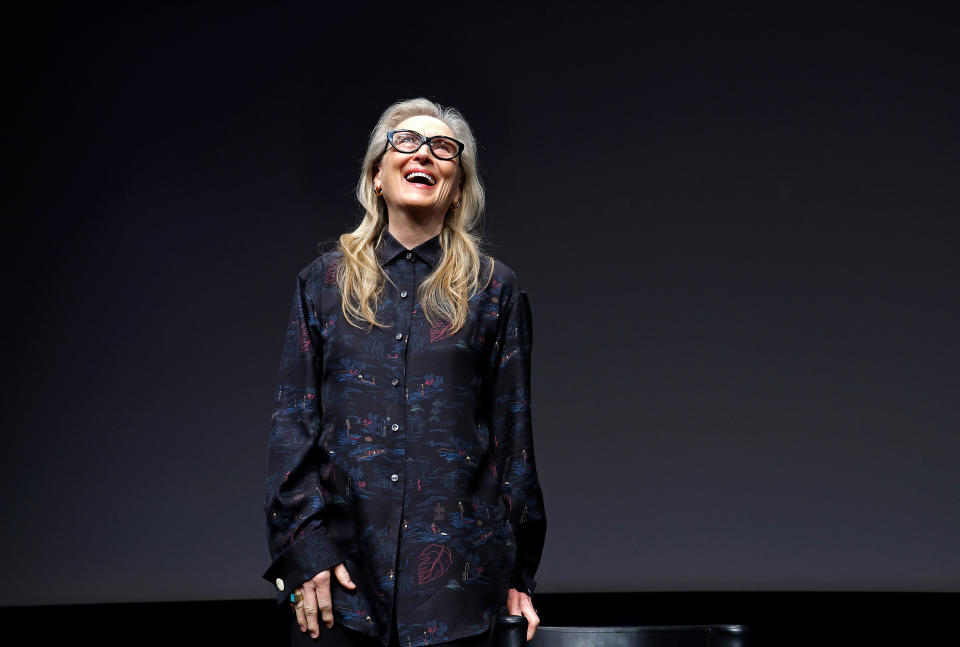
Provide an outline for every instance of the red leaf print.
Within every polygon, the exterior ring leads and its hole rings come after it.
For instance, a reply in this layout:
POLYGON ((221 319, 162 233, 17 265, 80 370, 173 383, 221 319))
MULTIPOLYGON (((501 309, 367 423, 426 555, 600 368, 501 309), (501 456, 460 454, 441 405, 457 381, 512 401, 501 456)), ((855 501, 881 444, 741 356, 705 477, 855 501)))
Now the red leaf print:
POLYGON ((418 584, 424 584, 443 576, 449 569, 452 563, 452 554, 449 548, 445 546, 436 544, 430 544, 420 553, 419 557, 420 561, 418 565, 418 584))

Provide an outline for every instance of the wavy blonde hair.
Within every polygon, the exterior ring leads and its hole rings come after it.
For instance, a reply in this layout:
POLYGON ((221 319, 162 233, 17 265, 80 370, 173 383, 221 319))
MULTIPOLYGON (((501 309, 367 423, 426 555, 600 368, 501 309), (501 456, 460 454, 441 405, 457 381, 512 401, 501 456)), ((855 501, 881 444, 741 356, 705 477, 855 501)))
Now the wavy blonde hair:
POLYGON ((492 264, 484 286, 480 287, 483 239, 477 231, 485 205, 484 190, 477 172, 477 147, 472 131, 463 116, 454 108, 441 106, 423 97, 396 102, 384 111, 370 135, 356 192, 357 198, 365 212, 357 229, 340 236, 338 248, 342 255, 337 271, 343 314, 351 325, 361 328, 360 321, 366 321, 370 326, 387 327, 375 318, 385 284, 390 280, 379 264, 375 251, 388 224, 386 202, 374 192, 374 177, 386 147, 387 132, 407 118, 424 115, 439 119, 451 129, 455 138, 464 143, 464 149, 459 158, 459 179, 462 183, 460 206, 447 212, 440 235, 441 257, 434 271, 423 280, 416 293, 427 320, 433 327, 440 319, 450 325, 449 335, 455 333, 466 323, 469 300, 488 283, 492 274, 492 264))

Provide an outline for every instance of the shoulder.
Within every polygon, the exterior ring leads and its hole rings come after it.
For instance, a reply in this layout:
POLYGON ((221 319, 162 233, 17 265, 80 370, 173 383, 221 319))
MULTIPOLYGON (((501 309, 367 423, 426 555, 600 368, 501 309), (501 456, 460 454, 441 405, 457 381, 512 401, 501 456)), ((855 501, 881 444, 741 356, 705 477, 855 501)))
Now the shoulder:
POLYGON ((335 292, 339 295, 339 287, 337 281, 337 267, 342 257, 341 253, 337 251, 324 253, 317 257, 297 273, 298 286, 307 302, 317 309, 321 309, 324 303, 333 303, 336 297, 330 295, 335 292))
POLYGON ((336 283, 336 269, 339 263, 342 258, 342 254, 338 251, 329 251, 318 256, 301 270, 298 274, 298 278, 306 285, 313 285, 318 286, 331 283, 336 283))
POLYGON ((494 294, 498 294, 502 303, 510 303, 519 297, 523 292, 517 272, 510 266, 495 257, 487 255, 484 260, 483 279, 490 275, 488 289, 494 294))
POLYGON ((514 284, 518 282, 518 276, 514 269, 498 258, 488 255, 484 257, 486 270, 489 272, 491 267, 493 272, 493 277, 503 282, 514 284))

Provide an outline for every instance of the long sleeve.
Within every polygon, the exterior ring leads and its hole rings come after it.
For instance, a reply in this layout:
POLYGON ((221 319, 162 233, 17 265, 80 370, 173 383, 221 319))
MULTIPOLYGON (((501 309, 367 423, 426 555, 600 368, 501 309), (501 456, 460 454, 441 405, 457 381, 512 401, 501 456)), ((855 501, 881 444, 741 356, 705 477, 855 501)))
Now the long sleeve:
POLYGON ((531 420, 530 385, 532 339, 532 318, 527 294, 517 288, 514 294, 510 295, 502 313, 503 318, 500 337, 497 342, 499 349, 492 366, 492 403, 491 422, 498 446, 498 469, 502 477, 501 492, 516 541, 517 557, 509 587, 531 594, 536 585, 534 577, 540 561, 546 532, 546 521, 543 498, 536 470, 531 420))
POLYGON ((320 474, 327 457, 317 443, 321 424, 320 381, 317 374, 322 370, 322 347, 316 332, 316 314, 308 298, 307 281, 310 268, 299 274, 283 348, 269 441, 264 509, 266 514, 267 537, 272 563, 263 576, 278 588, 278 602, 286 599, 296 586, 342 561, 337 550, 330 540, 324 523, 325 493, 320 474))

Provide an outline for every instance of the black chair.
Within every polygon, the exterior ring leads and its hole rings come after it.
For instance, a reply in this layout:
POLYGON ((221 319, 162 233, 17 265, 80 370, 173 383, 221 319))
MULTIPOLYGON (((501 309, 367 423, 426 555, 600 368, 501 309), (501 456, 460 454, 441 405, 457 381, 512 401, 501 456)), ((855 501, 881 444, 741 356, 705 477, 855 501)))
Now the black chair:
POLYGON ((529 647, 747 647, 747 632, 743 625, 685 625, 680 626, 599 627, 561 627, 539 626, 529 647))

